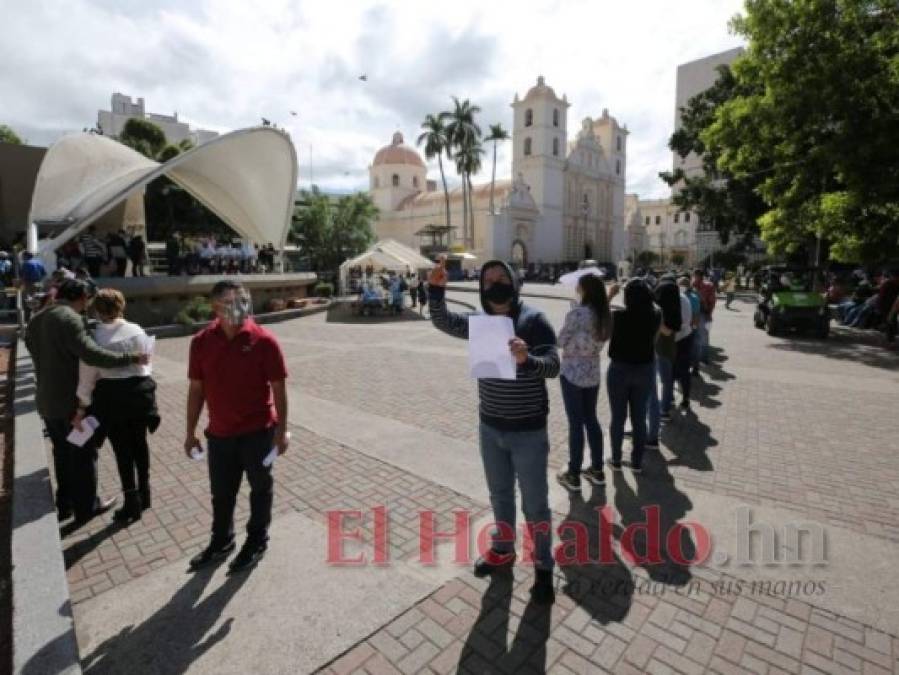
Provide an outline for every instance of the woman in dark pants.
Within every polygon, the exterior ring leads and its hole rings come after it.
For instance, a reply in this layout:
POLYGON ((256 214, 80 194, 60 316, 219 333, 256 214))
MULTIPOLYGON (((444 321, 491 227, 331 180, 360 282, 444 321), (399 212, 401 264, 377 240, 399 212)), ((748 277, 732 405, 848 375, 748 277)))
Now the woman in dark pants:
POLYGON ((581 301, 568 312, 557 342, 563 351, 560 380, 564 404, 569 425, 569 467, 557 475, 558 482, 569 491, 580 492, 585 435, 590 448, 591 460, 590 467, 582 474, 592 485, 604 485, 602 432, 596 409, 601 378, 600 353, 611 333, 611 318, 605 286, 601 278, 593 273, 579 278, 577 292, 581 301))
MULTIPOLYGON (((88 414, 93 414, 101 424, 101 432, 106 434, 113 448, 124 497, 123 507, 113 514, 114 521, 127 523, 140 519, 142 510, 152 506, 149 479, 149 451, 146 434, 155 430, 160 422, 155 399, 156 383, 150 375, 150 366, 137 365, 111 369, 90 367, 82 362, 80 366, 78 391, 79 407, 76 424, 88 414)), ((112 351, 139 353, 145 351, 147 337, 141 326, 124 320, 125 299, 119 291, 112 289, 101 289, 94 298, 92 307, 101 322, 95 330, 94 337, 98 344, 112 351)))
MULTIPOLYGON (((611 412, 610 437, 612 448, 612 457, 610 465, 614 471, 620 471, 622 464, 622 445, 625 423, 629 411, 633 434, 633 445, 631 464, 634 473, 642 473, 642 459, 646 441, 647 404, 652 388, 655 384, 655 339, 661 323, 661 315, 654 305, 652 292, 642 279, 637 278, 629 281, 624 290, 624 309, 612 311, 612 333, 609 350, 610 364, 607 374, 607 388, 611 412)), ((617 285, 610 288, 610 298, 617 293, 617 285)))

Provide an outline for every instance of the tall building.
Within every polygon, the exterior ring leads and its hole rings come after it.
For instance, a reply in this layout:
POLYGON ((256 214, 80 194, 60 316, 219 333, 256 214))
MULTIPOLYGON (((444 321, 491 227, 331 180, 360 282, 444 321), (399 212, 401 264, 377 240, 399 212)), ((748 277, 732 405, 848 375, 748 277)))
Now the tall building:
POLYGON ((128 96, 117 92, 111 96, 111 110, 98 110, 98 128, 104 135, 115 137, 120 135, 127 120, 132 118, 145 119, 159 126, 163 131, 169 143, 177 144, 184 140, 189 140, 195 145, 200 145, 218 136, 218 132, 201 129, 191 129, 187 123, 179 120, 177 112, 172 115, 165 115, 154 113, 147 113, 145 109, 145 102, 143 98, 137 98, 136 103, 128 96))
POLYGON ((473 186, 474 223, 468 247, 462 237, 463 212, 461 187, 450 193, 451 229, 446 230, 445 193, 434 181, 427 180, 427 168, 417 150, 405 144, 401 133, 394 134, 391 144, 377 151, 369 168, 371 196, 381 212, 375 229, 380 238, 392 238, 429 254, 441 249, 457 254, 467 268, 496 257, 524 267, 543 264, 574 263, 589 257, 614 263, 624 242, 624 197, 628 130, 605 110, 599 118, 584 118, 575 137, 569 143, 567 115, 569 104, 565 96, 559 97, 541 75, 523 97, 513 96, 512 179, 495 182, 492 211, 490 182, 473 186))

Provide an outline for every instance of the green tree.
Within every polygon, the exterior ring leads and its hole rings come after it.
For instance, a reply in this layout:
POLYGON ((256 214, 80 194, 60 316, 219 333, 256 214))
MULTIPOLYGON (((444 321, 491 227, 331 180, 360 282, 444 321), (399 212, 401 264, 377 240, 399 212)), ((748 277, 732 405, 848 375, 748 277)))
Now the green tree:
POLYGON ((6 125, 0 123, 0 142, 10 144, 21 145, 23 142, 13 129, 6 125))
MULTIPOLYGON (((451 157, 455 163, 463 184, 463 239, 466 246, 471 248, 473 240, 473 222, 469 226, 469 205, 471 201, 470 176, 467 169, 476 165, 480 168, 480 154, 472 149, 480 146, 481 130, 474 117, 482 110, 478 106, 471 104, 468 99, 462 101, 457 97, 453 96, 454 109, 440 114, 443 119, 448 120, 447 127, 447 132, 450 142, 451 157), (472 159, 476 154, 477 162, 472 159)), ((473 215, 473 206, 470 211, 473 215)))
POLYGON ((702 222, 711 224, 721 237, 722 242, 727 243, 732 234, 758 234, 758 219, 766 212, 766 206, 757 191, 762 178, 759 174, 736 177, 733 172, 720 169, 718 165, 722 149, 714 145, 707 145, 703 135, 713 122, 720 106, 748 90, 739 87, 733 74, 727 64, 718 67, 719 76, 713 86, 691 98, 681 110, 681 126, 669 139, 669 148, 683 158, 694 152, 702 160, 702 173, 688 175, 680 166, 671 172, 661 172, 660 176, 673 190, 673 203, 686 211, 695 211, 702 222))
POLYGON ((899 7, 894 0, 746 0, 745 13, 732 19, 731 29, 748 40, 747 53, 732 65, 738 93, 717 108, 712 122, 700 136, 703 142, 718 153, 717 168, 739 179, 761 176, 756 191, 767 207, 759 220, 762 236, 774 253, 791 253, 817 239, 823 240, 833 260, 873 262, 897 255, 899 245, 899 7))
POLYGON ((636 260, 637 264, 644 267, 649 267, 655 264, 659 260, 659 256, 651 250, 645 250, 637 253, 636 260))
POLYGON ((502 127, 501 123, 497 123, 489 126, 489 132, 485 140, 493 143, 493 156, 491 182, 490 199, 490 213, 494 214, 494 196, 497 154, 497 143, 510 139, 509 133, 502 127))
POLYGON ((327 275, 335 273, 342 262, 363 252, 374 239, 372 224, 379 213, 367 192, 343 196, 335 200, 319 191, 314 185, 310 191, 301 191, 300 204, 294 211, 291 236, 298 245, 314 271, 327 275))
POLYGON ((423 130, 416 141, 418 145, 425 144, 424 151, 427 159, 437 158, 445 196, 446 220, 446 226, 450 228, 450 206, 449 193, 442 161, 443 153, 449 154, 450 143, 447 130, 442 115, 428 114, 421 126, 423 130))
POLYGON ((167 139, 162 129, 151 121, 139 118, 130 118, 126 122, 118 138, 120 142, 147 157, 156 160, 167 146, 167 139))

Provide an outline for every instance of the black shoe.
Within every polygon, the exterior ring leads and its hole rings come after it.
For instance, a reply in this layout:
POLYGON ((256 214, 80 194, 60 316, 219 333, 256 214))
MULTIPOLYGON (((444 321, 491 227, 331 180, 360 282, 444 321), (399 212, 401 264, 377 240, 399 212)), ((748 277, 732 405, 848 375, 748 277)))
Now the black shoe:
POLYGON ((580 477, 578 474, 567 471, 562 471, 557 474, 557 482, 570 492, 581 492, 581 484, 580 477))
POLYGON ((491 550, 484 556, 480 557, 475 561, 473 573, 476 577, 480 578, 497 573, 510 571, 516 558, 515 552, 506 553, 502 553, 491 550))
POLYGON ((114 497, 105 500, 97 496, 93 511, 85 514, 75 514, 74 526, 79 527, 84 525, 95 517, 107 512, 116 504, 118 498, 114 497))
POLYGON ((605 483, 603 468, 596 468, 592 467, 581 473, 583 477, 594 486, 603 486, 605 483))
POLYGON ((614 472, 622 472, 622 463, 619 459, 618 461, 612 460, 608 460, 608 464, 614 472))
POLYGON ((123 507, 113 512, 113 521, 118 523, 129 524, 141 519, 141 500, 137 491, 133 490, 125 493, 123 507))
POLYGON ((688 412, 691 410, 691 406, 689 401, 687 400, 683 400, 679 405, 679 409, 683 412, 688 412))
POLYGON ((647 440, 644 444, 644 449, 656 450, 660 450, 660 444, 658 439, 647 440))
POLYGON ((253 543, 246 541, 239 552, 229 565, 228 574, 234 574, 246 570, 256 565, 264 555, 267 549, 267 543, 253 543))
POLYGON ((236 545, 233 540, 220 547, 215 547, 211 544, 199 554, 193 557, 189 563, 189 570, 194 571, 213 563, 222 560, 235 550, 236 545))
POLYGON ((538 569, 535 573, 535 581, 530 591, 531 596, 534 602, 538 604, 554 604, 555 596, 553 585, 553 574, 551 570, 542 570, 538 569))
POLYGON ((139 487, 139 492, 141 504, 141 510, 145 510, 151 508, 151 491, 149 485, 139 487))

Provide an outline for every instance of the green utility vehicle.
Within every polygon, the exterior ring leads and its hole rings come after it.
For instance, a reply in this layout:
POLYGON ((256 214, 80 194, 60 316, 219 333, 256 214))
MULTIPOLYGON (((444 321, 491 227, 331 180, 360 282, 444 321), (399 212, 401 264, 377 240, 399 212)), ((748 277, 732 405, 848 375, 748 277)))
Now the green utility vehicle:
POLYGON ((815 281, 819 273, 817 269, 781 265, 765 267, 760 271, 758 304, 754 316, 755 326, 766 330, 769 335, 775 335, 788 329, 796 329, 811 332, 823 339, 828 337, 830 320, 829 310, 823 292, 815 288, 815 281))

